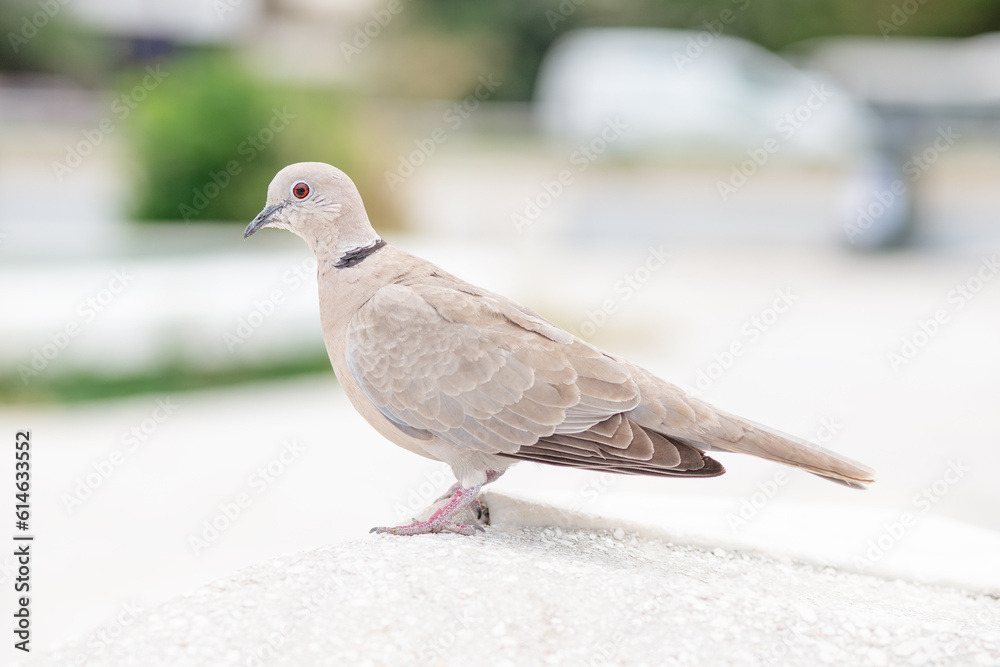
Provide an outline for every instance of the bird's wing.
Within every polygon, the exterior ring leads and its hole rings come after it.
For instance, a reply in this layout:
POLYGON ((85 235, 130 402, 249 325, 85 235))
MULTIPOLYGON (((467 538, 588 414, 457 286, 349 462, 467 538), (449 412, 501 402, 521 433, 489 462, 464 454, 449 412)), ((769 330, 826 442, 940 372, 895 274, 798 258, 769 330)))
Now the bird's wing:
POLYGON ((362 306, 349 323, 347 335, 347 365, 356 382, 382 414, 406 432, 427 432, 457 447, 561 465, 647 474, 721 474, 723 468, 694 448, 643 428, 624 415, 641 404, 641 396, 627 366, 507 299, 459 283, 452 285, 443 280, 436 283, 391 284, 381 288, 362 306))

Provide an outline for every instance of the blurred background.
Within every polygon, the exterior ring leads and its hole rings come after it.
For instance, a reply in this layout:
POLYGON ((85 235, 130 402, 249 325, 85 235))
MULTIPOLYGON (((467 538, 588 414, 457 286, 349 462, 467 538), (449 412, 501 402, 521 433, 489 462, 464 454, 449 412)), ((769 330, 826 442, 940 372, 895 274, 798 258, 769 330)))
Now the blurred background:
MULTIPOLYGON (((469 280, 522 302, 590 342, 620 353, 725 409, 826 445, 878 468, 881 482, 862 494, 794 472, 749 518, 777 507, 846 506, 868 512, 871 521, 849 527, 860 548, 904 512, 953 519, 983 531, 1000 531, 1000 495, 992 475, 999 462, 1000 260, 1000 5, 986 0, 844 2, 581 0, 492 3, 386 0, 8 0, 0 6, 0 431, 33 430, 36 639, 40 647, 74 635, 92 636, 90 659, 130 614, 268 556, 364 536, 370 526, 405 521, 452 484, 449 470, 390 445, 362 422, 340 393, 320 338, 314 263, 304 243, 287 233, 267 230, 244 243, 241 231, 264 204, 268 182, 282 165, 311 160, 335 163, 355 179, 375 226, 388 240, 469 280)), ((618 494, 664 494, 725 502, 733 515, 775 476, 775 465, 729 456, 727 476, 698 482, 624 478, 522 464, 496 483, 499 489, 550 492, 585 511, 596 498, 618 494)), ((0 576, 9 586, 14 559, 4 556, 0 576)))

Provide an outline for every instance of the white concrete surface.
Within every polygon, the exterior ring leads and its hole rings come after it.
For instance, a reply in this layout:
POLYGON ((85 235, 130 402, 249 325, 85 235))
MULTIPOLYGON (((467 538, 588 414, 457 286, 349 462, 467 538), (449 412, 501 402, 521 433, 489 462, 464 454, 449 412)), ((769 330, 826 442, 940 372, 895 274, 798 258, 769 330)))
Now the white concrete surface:
POLYGON ((183 666, 192 665, 522 665, 526 664, 639 665, 991 665, 1000 661, 1000 602, 958 590, 846 573, 838 569, 746 552, 706 549, 641 537, 620 527, 597 528, 586 517, 559 507, 512 501, 494 492, 487 500, 495 524, 478 536, 434 535, 409 538, 374 536, 284 556, 250 566, 136 616, 98 640, 70 642, 36 656, 31 665, 183 666), (525 523, 551 526, 569 520, 575 528, 525 527, 525 523))

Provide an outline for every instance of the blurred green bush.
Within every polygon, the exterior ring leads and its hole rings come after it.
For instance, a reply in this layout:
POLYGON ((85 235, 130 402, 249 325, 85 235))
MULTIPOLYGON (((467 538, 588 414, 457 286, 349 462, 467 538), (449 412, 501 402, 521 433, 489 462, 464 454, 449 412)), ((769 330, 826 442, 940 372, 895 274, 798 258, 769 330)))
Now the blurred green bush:
MULTIPOLYGON (((140 220, 244 220, 252 218, 260 207, 261 187, 281 165, 275 150, 264 150, 259 142, 249 143, 267 126, 271 112, 267 93, 234 62, 225 56, 203 55, 157 64, 166 75, 160 90, 152 90, 136 107, 130 127, 139 171, 138 187, 134 191, 134 217, 140 220)), ((142 70, 127 78, 122 93, 127 96, 141 87, 146 71, 142 70)))
MULTIPOLYGON (((133 217, 140 221, 236 221, 246 224, 264 205, 267 186, 277 171, 291 162, 320 161, 332 163, 350 173, 363 192, 372 170, 369 154, 362 150, 365 132, 358 100, 348 90, 275 86, 257 78, 230 55, 211 52, 195 52, 137 70, 124 78, 120 94, 144 98, 135 104, 129 124, 132 149, 136 164, 132 206, 133 217), (157 67, 163 82, 143 93, 157 67)), ((366 197, 370 213, 385 208, 376 197, 366 197)))

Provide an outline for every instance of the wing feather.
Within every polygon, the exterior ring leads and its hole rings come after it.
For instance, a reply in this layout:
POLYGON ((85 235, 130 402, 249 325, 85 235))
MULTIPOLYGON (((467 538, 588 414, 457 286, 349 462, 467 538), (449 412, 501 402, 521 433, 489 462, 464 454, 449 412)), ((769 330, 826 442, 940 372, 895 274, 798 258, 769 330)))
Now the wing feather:
POLYGON ((640 399, 637 387, 624 365, 539 319, 528 313, 510 313, 508 304, 438 287, 393 284, 382 288, 356 313, 348 328, 347 361, 352 376, 378 409, 395 423, 426 431, 457 446, 495 453, 516 451, 558 431, 580 432, 636 406, 640 399))
MULTIPOLYGON (((559 465, 634 474, 715 476, 723 468, 696 448, 644 427, 628 416, 641 410, 642 395, 629 366, 564 332, 531 313, 497 297, 423 284, 394 284, 381 288, 357 313, 348 327, 347 358, 350 373, 379 410, 402 429, 424 433, 459 447, 559 465)), ((667 410, 658 406, 654 417, 662 422, 667 410)))

